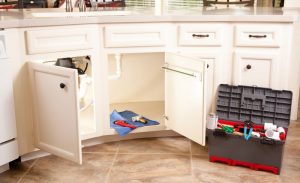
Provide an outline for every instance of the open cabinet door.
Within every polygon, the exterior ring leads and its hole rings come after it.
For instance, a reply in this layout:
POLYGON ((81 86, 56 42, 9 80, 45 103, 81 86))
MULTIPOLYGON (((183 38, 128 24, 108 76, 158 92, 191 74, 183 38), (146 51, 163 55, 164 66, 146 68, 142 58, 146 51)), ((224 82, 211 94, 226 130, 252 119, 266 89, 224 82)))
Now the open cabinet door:
POLYGON ((37 148, 58 156, 81 164, 82 160, 81 143, 79 127, 79 106, 77 94, 78 83, 77 70, 39 63, 29 62, 29 66, 30 80, 32 88, 32 93, 34 108, 34 122, 35 144, 37 148))
POLYGON ((199 59, 191 58, 171 53, 166 53, 165 60, 166 62, 163 68, 165 69, 165 90, 166 124, 169 128, 178 133, 204 146, 205 144, 206 121, 206 117, 205 82, 206 79, 205 74, 206 66, 206 62, 199 59))

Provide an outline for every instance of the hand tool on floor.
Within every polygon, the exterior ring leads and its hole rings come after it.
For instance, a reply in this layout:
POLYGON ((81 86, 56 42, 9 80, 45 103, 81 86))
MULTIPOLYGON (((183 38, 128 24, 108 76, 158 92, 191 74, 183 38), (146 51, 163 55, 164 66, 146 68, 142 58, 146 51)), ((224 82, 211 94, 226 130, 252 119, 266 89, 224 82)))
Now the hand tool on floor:
POLYGON ((146 124, 147 124, 147 120, 143 117, 139 115, 137 116, 132 117, 132 121, 135 122, 140 122, 146 124))
POLYGON ((126 121, 120 120, 118 120, 114 122, 114 124, 125 127, 128 127, 132 129, 138 128, 136 126, 128 124, 126 121))

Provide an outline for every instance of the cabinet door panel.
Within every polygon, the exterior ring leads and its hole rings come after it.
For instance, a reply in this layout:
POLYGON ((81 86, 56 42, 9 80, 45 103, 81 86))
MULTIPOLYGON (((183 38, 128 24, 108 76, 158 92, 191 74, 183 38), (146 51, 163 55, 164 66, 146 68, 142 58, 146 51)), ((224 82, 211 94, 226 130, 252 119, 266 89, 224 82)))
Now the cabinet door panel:
POLYGON ((256 54, 248 53, 236 53, 235 55, 234 68, 234 84, 237 85, 244 85, 264 87, 276 89, 280 89, 278 87, 278 65, 277 58, 276 54, 260 54, 254 53, 256 54))
POLYGON ((34 104, 34 121, 35 143, 36 147, 48 152, 64 158, 82 164, 81 146, 81 142, 79 130, 79 106, 77 94, 78 82, 77 75, 77 71, 72 69, 37 63, 29 63, 29 68, 34 104))
POLYGON ((168 53, 166 54, 165 77, 165 86, 166 110, 167 126, 171 129, 196 142, 202 145, 205 145, 205 134, 206 122, 205 118, 206 114, 205 95, 205 91, 204 87, 205 83, 205 68, 206 66, 205 61, 197 60, 199 59, 189 58, 174 54, 168 53))
POLYGON ((0 80, 1 87, 0 102, 1 105, 0 110, 0 129, 5 129, 0 134, 0 143, 3 142, 16 138, 17 134, 16 133, 16 124, 14 106, 13 90, 11 66, 12 63, 7 60, 0 60, 0 71, 1 75, 0 80))

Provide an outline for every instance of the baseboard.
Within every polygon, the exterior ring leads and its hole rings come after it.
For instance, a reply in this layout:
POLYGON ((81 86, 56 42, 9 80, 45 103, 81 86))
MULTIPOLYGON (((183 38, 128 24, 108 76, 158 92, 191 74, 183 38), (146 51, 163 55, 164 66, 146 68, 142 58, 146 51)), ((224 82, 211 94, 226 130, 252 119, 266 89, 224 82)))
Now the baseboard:
POLYGON ((7 164, 9 163, 5 164, 1 166, 0 167, 0 173, 2 173, 8 170, 9 170, 9 164, 7 164))
POLYGON ((41 150, 37 150, 35 151, 21 156, 21 160, 22 162, 27 161, 38 158, 48 156, 52 154, 45 152, 41 150))
MULTIPOLYGON (((177 133, 171 130, 165 130, 163 131, 150 132, 136 133, 128 134, 126 137, 122 138, 117 135, 112 135, 100 137, 98 137, 82 141, 82 147, 84 147, 102 144, 105 143, 118 141, 136 139, 146 138, 157 137, 163 137, 182 136, 177 133)), ((21 160, 22 162, 27 161, 34 159, 51 155, 50 153, 45 152, 41 150, 37 150, 35 151, 21 156, 21 160)))
POLYGON ((85 140, 82 142, 82 146, 85 147, 90 146, 97 145, 109 142, 113 142, 125 140, 138 139, 144 138, 159 137, 164 137, 181 136, 179 134, 171 130, 164 130, 162 131, 151 132, 135 133, 129 134, 124 137, 123 138, 117 135, 112 135, 100 137, 98 137, 91 139, 85 140))

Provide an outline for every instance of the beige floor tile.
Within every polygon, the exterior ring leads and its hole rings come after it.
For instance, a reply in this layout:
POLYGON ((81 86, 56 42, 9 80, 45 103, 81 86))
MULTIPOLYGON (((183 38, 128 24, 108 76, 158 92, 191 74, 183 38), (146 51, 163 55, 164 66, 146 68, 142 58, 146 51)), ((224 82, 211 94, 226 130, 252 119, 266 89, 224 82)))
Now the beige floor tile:
POLYGON ((284 157, 293 158, 300 158, 300 139, 290 139, 290 138, 286 140, 284 152, 284 157))
POLYGON ((109 142, 111 143, 106 143, 98 145, 92 146, 87 147, 83 148, 83 152, 96 153, 116 153, 117 149, 118 151, 119 143, 117 142, 109 142))
POLYGON ((17 182, 26 172, 34 162, 36 160, 32 160, 24 162, 21 163, 9 170, 0 174, 0 182, 3 183, 10 183, 17 182))
POLYGON ((300 122, 297 122, 293 121, 292 123, 291 121, 288 132, 287 140, 294 139, 300 139, 300 122))
POLYGON ((166 138, 158 138, 138 139, 134 140, 122 141, 120 144, 120 148, 119 152, 122 153, 164 153, 185 154, 190 154, 190 142, 188 139, 181 137, 174 137, 168 138, 170 137, 166 138))
POLYGON ((55 156, 49 156, 39 159, 30 171, 24 177, 21 182, 29 183, 34 182, 41 183, 56 182, 60 183, 61 182, 70 183, 74 182, 78 183, 95 182, 100 183, 104 182, 107 174, 112 164, 115 155, 99 154, 83 154, 83 164, 81 165, 65 160, 55 156))
POLYGON ((222 163, 218 163, 210 162, 208 156, 198 155, 193 155, 192 158, 192 167, 196 169, 197 171, 210 172, 221 172, 225 170, 227 171, 234 172, 247 173, 251 173, 252 170, 249 169, 244 167, 230 166, 222 163))
POLYGON ((153 182, 158 183, 187 183, 192 182, 191 169, 190 160, 190 156, 186 155, 163 154, 159 155, 133 154, 122 154, 124 155, 119 155, 116 161, 109 177, 109 183, 119 183, 123 182, 130 183, 149 183, 153 182))
POLYGON ((191 153, 195 155, 207 155, 208 157, 208 146, 202 146, 192 141, 191 142, 191 153))
POLYGON ((293 183, 300 182, 300 158, 289 158, 285 157, 283 160, 283 163, 281 171, 280 177, 283 183, 293 183))

